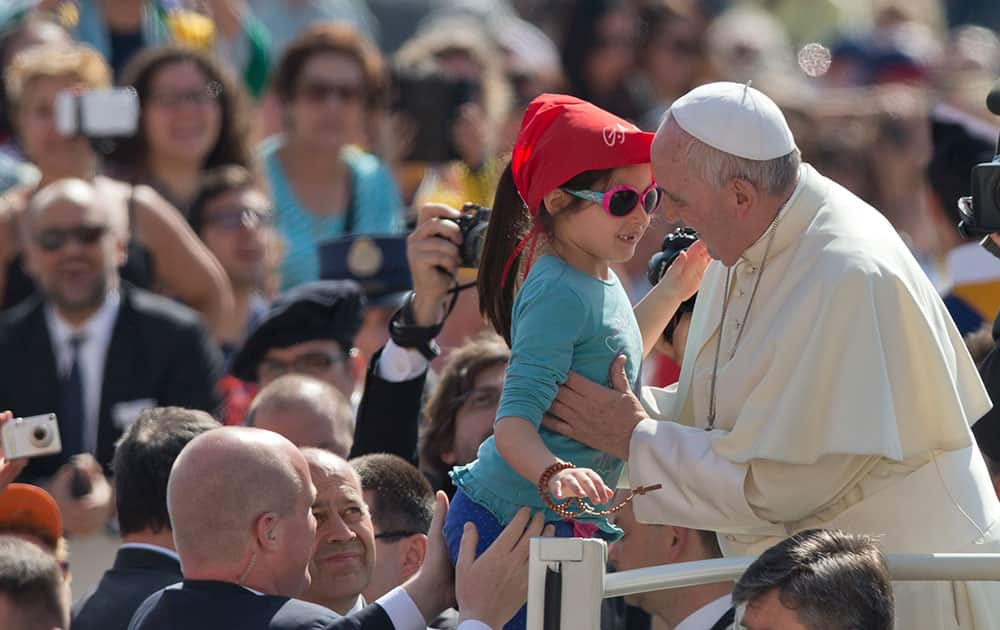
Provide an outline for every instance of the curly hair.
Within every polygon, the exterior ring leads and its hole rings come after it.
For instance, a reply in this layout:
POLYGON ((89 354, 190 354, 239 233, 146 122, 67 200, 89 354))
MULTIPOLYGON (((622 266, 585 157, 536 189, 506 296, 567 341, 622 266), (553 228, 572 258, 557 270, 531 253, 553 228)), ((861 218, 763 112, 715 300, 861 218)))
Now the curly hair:
POLYGON ((479 375, 486 370, 498 365, 504 365, 510 360, 510 351, 503 339, 494 333, 486 332, 473 338, 452 353, 423 409, 424 420, 419 441, 419 460, 421 469, 437 476, 445 476, 449 466, 442 461, 442 453, 451 449, 454 441, 457 414, 464 401, 463 396, 473 388, 479 375))

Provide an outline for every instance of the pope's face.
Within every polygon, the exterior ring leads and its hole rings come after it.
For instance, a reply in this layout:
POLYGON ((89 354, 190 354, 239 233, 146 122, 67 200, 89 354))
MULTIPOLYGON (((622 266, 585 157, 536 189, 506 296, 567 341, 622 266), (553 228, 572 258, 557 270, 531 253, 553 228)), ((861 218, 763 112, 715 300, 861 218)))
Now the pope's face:
POLYGON ((667 219, 672 222, 682 221, 688 226, 696 230, 706 246, 711 257, 732 265, 742 253, 742 248, 736 245, 739 225, 735 220, 732 195, 725 189, 719 190, 708 183, 688 164, 687 151, 691 138, 672 120, 662 126, 658 132, 651 151, 653 173, 656 182, 665 192, 662 204, 667 219))

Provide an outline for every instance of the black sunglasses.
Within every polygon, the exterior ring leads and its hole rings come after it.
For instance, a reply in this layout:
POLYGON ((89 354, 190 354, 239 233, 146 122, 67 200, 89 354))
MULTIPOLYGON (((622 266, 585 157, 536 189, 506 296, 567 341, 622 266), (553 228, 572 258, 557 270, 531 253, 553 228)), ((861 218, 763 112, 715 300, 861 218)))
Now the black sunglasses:
POLYGON ((302 98, 313 103, 321 103, 327 101, 331 96, 335 96, 340 102, 347 103, 355 103, 360 101, 364 94, 364 89, 357 85, 343 83, 323 82, 309 82, 301 85, 297 91, 302 98))
POLYGON ((107 225, 82 225, 71 228, 51 228, 45 229, 35 235, 35 240, 39 247, 46 251, 55 251, 62 248, 71 240, 86 245, 92 245, 96 243, 107 233, 108 229, 107 225))
POLYGON ((252 229, 260 227, 266 227, 273 224, 273 213, 269 210, 258 209, 246 207, 225 210, 205 217, 203 223, 207 226, 217 226, 227 231, 232 231, 244 228, 252 229))

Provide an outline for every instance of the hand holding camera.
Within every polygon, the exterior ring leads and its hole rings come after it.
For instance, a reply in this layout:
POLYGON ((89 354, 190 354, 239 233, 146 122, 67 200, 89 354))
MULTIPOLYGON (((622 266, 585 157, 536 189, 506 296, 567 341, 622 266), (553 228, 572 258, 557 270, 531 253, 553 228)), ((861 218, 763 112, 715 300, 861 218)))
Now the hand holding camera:
MULTIPOLYGON (((15 480, 27 464, 27 458, 8 458, 4 452, 2 443, 0 443, 0 493, 10 483, 15 480)), ((7 424, 13 422, 13 414, 9 411, 0 412, 0 432, 2 432, 7 424)))
POLYGON ((407 237, 407 258, 414 286, 413 311, 414 323, 419 326, 431 326, 439 323, 442 318, 448 292, 454 284, 454 277, 460 265, 461 229, 455 221, 461 214, 456 210, 443 204, 427 204, 420 209, 417 228, 407 237))

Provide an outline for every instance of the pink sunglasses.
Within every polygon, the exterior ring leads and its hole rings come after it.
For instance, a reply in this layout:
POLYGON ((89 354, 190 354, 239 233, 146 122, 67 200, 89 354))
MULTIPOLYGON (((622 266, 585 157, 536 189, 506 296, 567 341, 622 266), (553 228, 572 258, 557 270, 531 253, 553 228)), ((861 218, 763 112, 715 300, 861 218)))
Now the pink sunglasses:
POLYGON ((652 214, 658 207, 662 198, 662 191, 654 182, 641 192, 632 186, 626 185, 618 185, 605 192, 586 190, 575 190, 563 188, 563 191, 576 197, 599 204, 613 217, 622 218, 630 214, 640 203, 646 214, 652 214))

